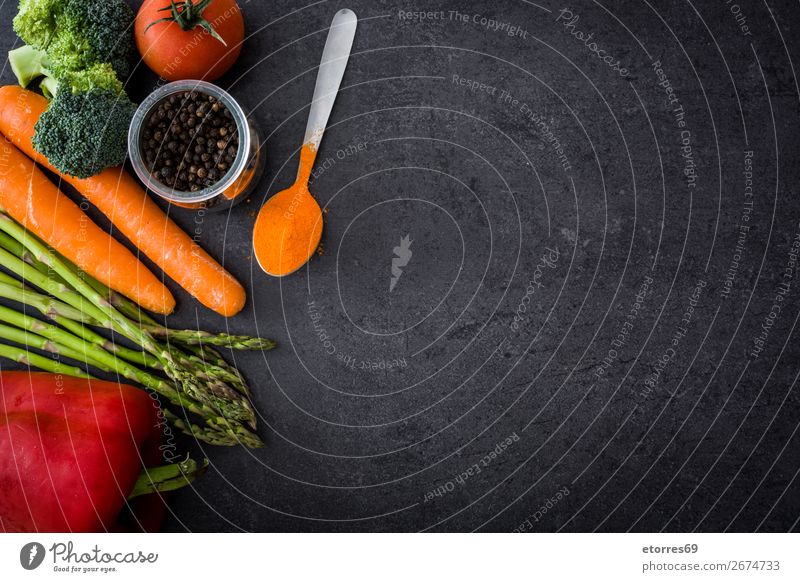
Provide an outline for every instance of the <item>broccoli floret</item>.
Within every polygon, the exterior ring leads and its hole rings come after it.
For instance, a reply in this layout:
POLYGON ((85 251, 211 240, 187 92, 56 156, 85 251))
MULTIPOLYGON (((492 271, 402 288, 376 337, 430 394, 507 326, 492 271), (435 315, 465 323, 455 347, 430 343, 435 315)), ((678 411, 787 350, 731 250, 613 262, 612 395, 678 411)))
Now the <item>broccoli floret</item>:
POLYGON ((110 64, 106 63, 102 63, 91 67, 85 70, 69 72, 63 75, 59 81, 59 87, 67 87, 74 93, 84 93, 94 88, 109 90, 124 97, 124 91, 122 83, 119 80, 110 64))
POLYGON ((56 19, 62 14, 66 0, 20 0, 17 14, 13 20, 14 31, 29 44, 41 50, 45 50, 50 42, 57 28, 56 19))
POLYGON ((98 65, 85 71, 65 75, 59 80, 56 93, 49 107, 41 116, 35 126, 33 145, 41 153, 61 172, 81 178, 85 178, 96 174, 107 167, 121 165, 125 160, 127 152, 127 135, 129 126, 136 107, 127 97, 113 71, 109 65, 98 65))
POLYGON ((36 48, 47 52, 49 68, 59 77, 68 71, 85 69, 97 63, 108 62, 122 79, 129 74, 134 49, 132 37, 134 15, 132 10, 124 0, 20 0, 19 10, 13 22, 15 31, 26 42, 36 48))

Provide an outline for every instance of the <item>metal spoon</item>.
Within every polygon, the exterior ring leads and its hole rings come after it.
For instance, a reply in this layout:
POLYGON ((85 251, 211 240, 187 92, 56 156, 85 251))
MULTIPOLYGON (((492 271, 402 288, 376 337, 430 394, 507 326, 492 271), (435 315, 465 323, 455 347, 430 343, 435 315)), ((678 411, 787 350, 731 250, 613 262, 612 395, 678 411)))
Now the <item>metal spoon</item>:
POLYGON ((268 274, 275 276, 288 275, 303 266, 318 247, 322 231, 322 215, 318 204, 309 191, 308 183, 319 146, 338 92, 350 53, 357 25, 357 17, 353 11, 345 9, 335 13, 325 45, 317 78, 303 144, 296 181, 291 187, 276 194, 263 205, 256 220, 253 236, 254 253, 259 266, 268 274))

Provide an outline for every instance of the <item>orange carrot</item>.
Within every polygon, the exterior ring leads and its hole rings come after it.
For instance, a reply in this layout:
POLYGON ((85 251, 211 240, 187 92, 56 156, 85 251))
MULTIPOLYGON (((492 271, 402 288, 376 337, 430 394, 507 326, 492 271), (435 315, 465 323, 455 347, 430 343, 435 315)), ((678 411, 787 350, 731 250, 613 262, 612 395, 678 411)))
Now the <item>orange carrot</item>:
MULTIPOLYGON (((122 233, 169 276, 204 305, 225 316, 232 316, 242 309, 246 300, 245 292, 239 282, 175 224, 145 192, 135 179, 121 168, 109 168, 85 180, 62 174, 62 178, 73 186, 109 218, 118 230, 122 233)), ((47 106, 47 100, 42 96, 17 86, 0 87, 0 131, 29 156, 52 171, 58 172, 32 145, 35 124, 47 106)))
POLYGON ((113 289, 123 294, 149 310, 164 314, 170 313, 175 308, 175 301, 167 288, 125 247, 90 220, 79 207, 60 191, 31 160, 5 139, 0 139, 0 207, 24 226, 86 272, 113 289))

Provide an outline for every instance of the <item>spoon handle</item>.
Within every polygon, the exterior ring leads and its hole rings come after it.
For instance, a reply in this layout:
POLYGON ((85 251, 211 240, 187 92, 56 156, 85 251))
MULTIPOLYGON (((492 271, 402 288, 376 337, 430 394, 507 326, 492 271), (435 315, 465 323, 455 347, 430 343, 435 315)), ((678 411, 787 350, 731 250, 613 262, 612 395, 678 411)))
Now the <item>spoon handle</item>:
POLYGON ((339 89, 349 57, 355 34, 357 23, 357 18, 355 13, 347 8, 337 12, 333 19, 327 38, 318 72, 317 78, 304 139, 304 144, 309 145, 314 152, 318 149, 339 89))

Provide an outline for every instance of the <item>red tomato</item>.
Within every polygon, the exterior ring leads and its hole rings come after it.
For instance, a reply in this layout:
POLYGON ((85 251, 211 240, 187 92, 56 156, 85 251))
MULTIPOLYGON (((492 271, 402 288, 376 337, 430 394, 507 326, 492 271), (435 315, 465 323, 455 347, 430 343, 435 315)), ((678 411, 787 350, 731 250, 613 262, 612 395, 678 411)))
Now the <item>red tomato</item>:
POLYGON ((169 0, 145 0, 139 10, 135 22, 135 36, 137 47, 143 59, 150 69, 166 80, 197 79, 213 81, 227 71, 239 56, 244 36, 244 23, 240 9, 235 0, 184 0, 177 2, 180 17, 176 20, 172 19, 169 0), (208 23, 225 43, 214 37, 202 24, 203 20, 208 23))

